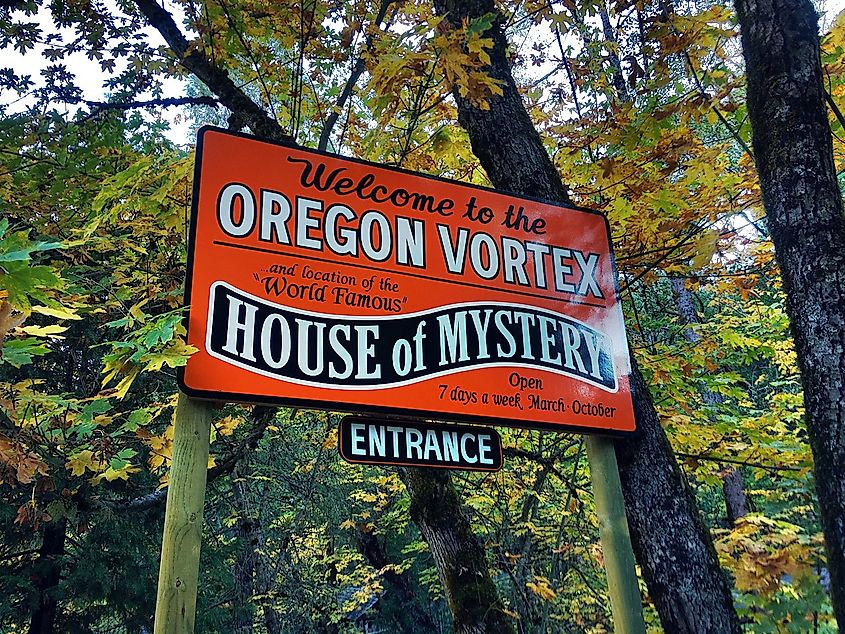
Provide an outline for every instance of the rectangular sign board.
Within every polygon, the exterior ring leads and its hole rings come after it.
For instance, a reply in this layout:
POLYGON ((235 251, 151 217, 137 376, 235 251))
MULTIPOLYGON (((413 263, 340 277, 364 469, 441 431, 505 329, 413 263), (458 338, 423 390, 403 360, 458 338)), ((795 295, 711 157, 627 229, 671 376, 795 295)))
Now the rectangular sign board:
POLYGON ((610 433, 632 432, 635 427, 629 380, 630 365, 607 222, 600 214, 304 149, 285 146, 206 127, 199 134, 186 291, 189 343, 199 349, 180 373, 180 386, 190 396, 221 400, 283 404, 372 414, 413 416, 541 429, 610 433))
POLYGON ((348 462, 365 464, 403 466, 420 466, 481 471, 498 471, 503 463, 503 451, 500 435, 492 428, 423 422, 407 422, 397 419, 385 420, 359 416, 348 416, 343 418, 339 426, 338 447, 341 457, 348 462))

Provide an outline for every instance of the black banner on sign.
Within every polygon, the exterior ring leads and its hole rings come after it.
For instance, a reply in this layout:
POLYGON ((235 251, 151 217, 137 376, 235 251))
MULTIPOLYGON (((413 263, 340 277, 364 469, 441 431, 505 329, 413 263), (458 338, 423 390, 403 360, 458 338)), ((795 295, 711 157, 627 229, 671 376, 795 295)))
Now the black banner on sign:
POLYGON ((491 302, 455 304, 436 309, 399 316, 360 317, 333 315, 299 310, 262 299, 218 281, 211 286, 206 347, 209 354, 234 365, 270 377, 301 384, 347 389, 377 389, 409 384, 429 378, 475 368, 521 366, 549 370, 595 385, 609 392, 618 391, 610 337, 572 318, 535 307, 491 302))
POLYGON ((501 468, 503 461, 501 438, 493 428, 417 422, 411 423, 401 421, 349 416, 340 421, 338 444, 341 457, 348 462, 381 465, 419 466, 484 471, 495 471, 501 468))

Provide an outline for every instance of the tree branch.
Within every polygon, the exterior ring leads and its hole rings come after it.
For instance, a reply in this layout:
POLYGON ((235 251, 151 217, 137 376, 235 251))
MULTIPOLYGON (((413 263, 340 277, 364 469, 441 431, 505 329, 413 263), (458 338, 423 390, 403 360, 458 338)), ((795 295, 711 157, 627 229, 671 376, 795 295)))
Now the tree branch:
MULTIPOLYGON (((241 442, 236 449, 222 458, 216 461, 216 465, 207 471, 207 482, 211 482, 223 475, 230 473, 234 468, 239 460, 249 451, 255 450, 268 425, 275 419, 276 407, 254 407, 251 417, 256 425, 241 442)), ((107 507, 116 512, 137 511, 144 511, 159 505, 166 500, 168 488, 163 488, 136 498, 111 502, 102 501, 102 505, 107 507)))
MULTIPOLYGON (((737 142, 752 161, 755 159, 752 151, 741 137, 738 130, 735 130, 726 119, 719 109, 715 105, 711 105, 711 109, 736 142, 737 142)), ((693 78, 700 96, 706 98, 713 99, 705 89, 701 81, 696 72, 691 59, 687 51, 683 51, 683 56, 693 78)))
MULTIPOLYGON (((330 136, 344 106, 351 95, 357 82, 365 69, 365 63, 363 55, 364 50, 370 50, 373 45, 373 34, 366 36, 365 44, 345 85, 326 121, 321 133, 318 145, 318 150, 326 150, 330 136)), ((386 15, 388 9, 393 0, 382 0, 376 17, 372 24, 375 28, 379 28, 386 15)))
POLYGON ((824 93, 825 99, 829 106, 831 110, 842 127, 845 128, 845 117, 843 117, 843 114, 833 99, 829 91, 825 89, 824 93))
POLYGON ((503 447, 503 455, 510 458, 518 458, 539 464, 549 472, 556 476, 561 483, 567 488, 573 497, 580 499, 576 486, 563 474, 559 470, 556 466, 557 461, 556 457, 545 457, 536 453, 530 452, 522 449, 510 447, 503 447))
POLYGON ((691 460, 705 461, 738 465, 762 469, 773 472, 784 471, 791 471, 798 472, 804 470, 800 467, 782 466, 764 464, 735 459, 720 457, 708 454, 700 454, 700 455, 678 452, 676 452, 676 456, 691 460))
POLYGON ((183 66, 201 80, 218 97, 220 102, 230 110, 257 135, 276 141, 292 142, 292 138, 284 129, 234 83, 226 71, 210 62, 207 57, 188 41, 174 21, 171 15, 154 0, 135 0, 135 3, 150 25, 157 29, 183 66))
POLYGON ((96 108, 102 110, 126 110, 151 107, 166 107, 186 105, 204 105, 217 108, 220 104, 216 98, 208 96, 192 97, 163 98, 139 101, 119 102, 104 102, 85 100, 79 100, 78 103, 82 103, 92 108, 96 108))

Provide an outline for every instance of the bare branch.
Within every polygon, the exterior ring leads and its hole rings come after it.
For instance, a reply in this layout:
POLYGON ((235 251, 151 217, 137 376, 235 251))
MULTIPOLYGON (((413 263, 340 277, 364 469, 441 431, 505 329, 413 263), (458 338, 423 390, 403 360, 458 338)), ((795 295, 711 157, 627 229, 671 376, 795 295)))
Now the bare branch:
POLYGON ((761 469, 772 472, 787 471, 799 472, 804 469, 800 467, 771 465, 736 459, 721 457, 709 454, 693 454, 677 452, 675 455, 681 458, 697 461, 705 461, 744 466, 761 469))
POLYGON ((845 128, 845 117, 843 117, 843 114, 833 99, 829 91, 825 90, 824 92, 825 98, 831 110, 842 127, 845 128))
POLYGON ((127 110, 154 107, 167 107, 187 105, 203 105, 216 108, 220 105, 217 99, 208 96, 192 97, 163 98, 139 101, 119 102, 104 102, 85 100, 81 100, 77 103, 82 103, 92 108, 96 108, 100 110, 127 110))

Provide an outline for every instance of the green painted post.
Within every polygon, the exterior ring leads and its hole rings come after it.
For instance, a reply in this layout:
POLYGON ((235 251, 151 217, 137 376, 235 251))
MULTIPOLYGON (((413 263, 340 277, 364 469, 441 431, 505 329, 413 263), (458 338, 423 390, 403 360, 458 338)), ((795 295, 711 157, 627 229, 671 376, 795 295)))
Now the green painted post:
POLYGON ((630 538, 613 441, 609 438, 597 436, 587 436, 586 443, 597 513, 600 525, 600 532, 615 634, 645 634, 645 626, 642 611, 642 602, 637 579, 634 557, 630 538))
POLYGON ((165 514, 155 617, 154 634, 194 634, 200 550, 202 535, 202 520, 208 459, 212 409, 211 404, 193 400, 180 392, 175 417, 173 447, 165 514))

